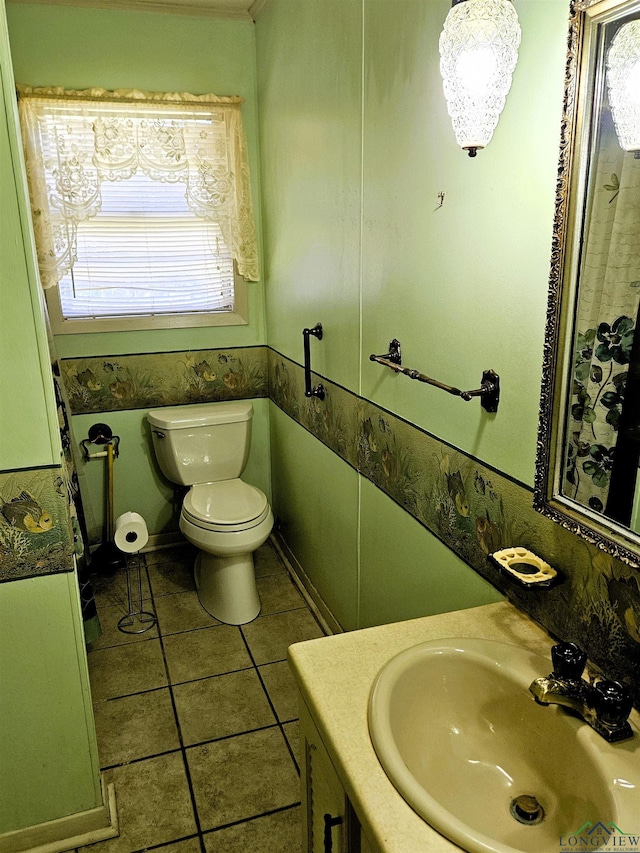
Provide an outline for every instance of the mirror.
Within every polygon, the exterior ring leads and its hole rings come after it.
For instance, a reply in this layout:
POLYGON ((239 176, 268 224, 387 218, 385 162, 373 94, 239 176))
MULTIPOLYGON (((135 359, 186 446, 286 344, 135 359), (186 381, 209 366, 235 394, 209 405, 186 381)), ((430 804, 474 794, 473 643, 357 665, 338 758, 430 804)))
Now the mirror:
POLYGON ((534 508, 627 563, 640 567, 640 262, 640 0, 574 0, 571 5, 562 129, 543 370, 534 500, 534 508))

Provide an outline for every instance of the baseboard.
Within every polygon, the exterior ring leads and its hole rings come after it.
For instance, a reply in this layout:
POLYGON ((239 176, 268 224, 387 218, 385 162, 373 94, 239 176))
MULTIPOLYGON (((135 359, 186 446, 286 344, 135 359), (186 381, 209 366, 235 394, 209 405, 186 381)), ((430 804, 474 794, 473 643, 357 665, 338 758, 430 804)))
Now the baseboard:
POLYGON ((293 581, 325 632, 329 635, 343 633, 342 627, 327 606, 282 536, 279 532, 272 532, 270 540, 284 563, 293 581))
POLYGON ((98 807, 32 826, 0 835, 0 853, 60 853, 118 836, 119 832, 114 784, 106 784, 101 778, 103 804, 98 807))
POLYGON ((150 534, 148 542, 142 550, 142 553, 170 548, 182 545, 187 544, 187 539, 178 531, 168 533, 150 534))

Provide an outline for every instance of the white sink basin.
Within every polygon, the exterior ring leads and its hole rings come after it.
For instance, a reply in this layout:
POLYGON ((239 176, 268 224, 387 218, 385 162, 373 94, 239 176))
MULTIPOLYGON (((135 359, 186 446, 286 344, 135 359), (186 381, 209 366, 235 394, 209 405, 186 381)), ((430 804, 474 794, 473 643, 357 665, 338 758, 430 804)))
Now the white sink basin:
MULTIPOLYGON (((538 706, 528 688, 533 679, 550 673, 551 661, 511 645, 487 640, 455 639, 427 642, 408 649, 389 661, 376 678, 369 701, 369 730, 380 764, 402 797, 430 825, 459 846, 473 853, 492 851, 538 853, 559 851, 562 839, 567 849, 588 849, 570 841, 588 824, 616 825, 615 833, 640 833, 640 738, 635 727, 633 739, 610 745, 581 720, 557 706, 538 706), (519 801, 520 820, 526 812, 533 822, 522 823, 513 815, 515 799, 524 795, 535 799, 519 801), (537 814, 536 803, 543 809, 543 816, 537 814)), ((596 849, 594 835, 588 848, 596 849)))

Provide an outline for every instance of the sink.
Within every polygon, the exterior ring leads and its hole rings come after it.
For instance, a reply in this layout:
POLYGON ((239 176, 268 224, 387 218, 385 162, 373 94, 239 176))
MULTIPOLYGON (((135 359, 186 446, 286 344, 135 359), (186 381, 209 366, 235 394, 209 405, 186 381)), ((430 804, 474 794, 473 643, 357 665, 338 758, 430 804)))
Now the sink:
MULTIPOLYGON (((504 643, 478 639, 449 639, 421 643, 392 658, 378 674, 370 695, 368 717, 371 740, 383 770, 405 801, 433 828, 470 853, 526 851, 532 853, 562 849, 587 849, 595 849, 613 834, 640 832, 640 739, 635 727, 633 739, 610 745, 580 719, 560 707, 538 705, 528 689, 536 677, 550 674, 551 660, 504 643)), ((628 847, 631 839, 614 839, 628 847)))

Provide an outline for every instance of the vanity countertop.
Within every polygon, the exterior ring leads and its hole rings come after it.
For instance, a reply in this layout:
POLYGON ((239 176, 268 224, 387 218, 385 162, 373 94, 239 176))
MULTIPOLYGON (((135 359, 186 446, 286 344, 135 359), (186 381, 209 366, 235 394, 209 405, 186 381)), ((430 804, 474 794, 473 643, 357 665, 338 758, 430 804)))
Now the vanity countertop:
POLYGON ((460 849, 424 822, 399 795, 387 777, 377 759, 368 734, 367 711, 370 690, 376 675, 389 659, 410 646, 429 640, 457 637, 474 637, 498 640, 550 657, 551 638, 542 629, 506 601, 493 604, 350 632, 296 644, 289 648, 289 658, 300 692, 312 715, 348 796, 366 833, 384 853, 451 853, 460 849))

